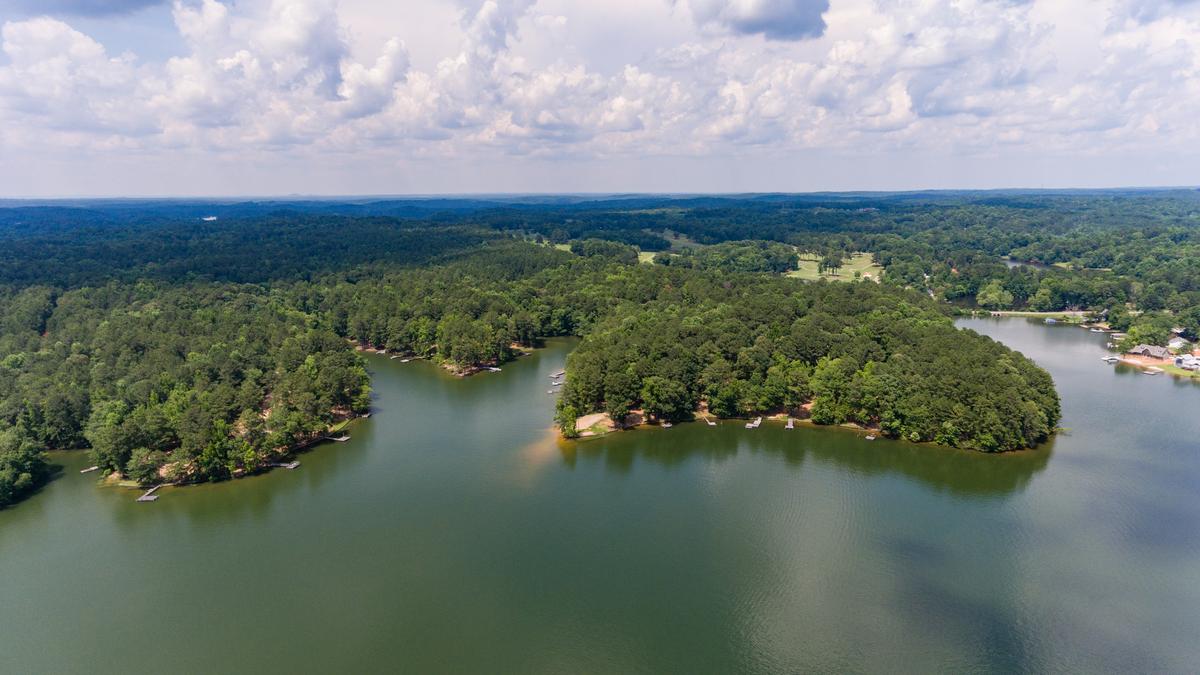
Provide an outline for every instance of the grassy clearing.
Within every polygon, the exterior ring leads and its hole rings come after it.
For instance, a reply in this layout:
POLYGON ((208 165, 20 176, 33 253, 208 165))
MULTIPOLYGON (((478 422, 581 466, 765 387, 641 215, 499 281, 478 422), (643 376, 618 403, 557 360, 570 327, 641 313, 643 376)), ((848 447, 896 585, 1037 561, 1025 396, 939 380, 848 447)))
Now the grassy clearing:
POLYGON ((648 264, 652 264, 657 253, 650 251, 638 251, 638 259, 639 263, 648 264))
POLYGON ((993 316, 1016 317, 1034 318, 1053 319, 1060 322, 1067 323, 1082 323, 1084 318, 1084 312, 1080 311, 1059 311, 1055 312, 1021 311, 997 311, 979 310, 979 311, 993 316))
POLYGON ((692 240, 685 235, 669 230, 665 230, 662 235, 671 243, 670 250, 675 251, 686 248, 692 248, 704 246, 692 240))
POLYGON ((1191 379, 1200 378, 1200 374, 1195 371, 1190 371, 1174 365, 1172 364, 1164 364, 1156 366, 1166 373, 1176 377, 1191 379))
POLYGON ((856 281, 855 272, 859 272, 862 278, 869 277, 873 280, 879 281, 883 273, 883 268, 875 263, 870 253, 854 253, 851 258, 843 263, 843 267, 838 270, 836 274, 828 272, 822 274, 818 272, 820 257, 812 254, 800 253, 799 269, 786 273, 789 277, 812 281, 824 278, 831 281, 856 281))

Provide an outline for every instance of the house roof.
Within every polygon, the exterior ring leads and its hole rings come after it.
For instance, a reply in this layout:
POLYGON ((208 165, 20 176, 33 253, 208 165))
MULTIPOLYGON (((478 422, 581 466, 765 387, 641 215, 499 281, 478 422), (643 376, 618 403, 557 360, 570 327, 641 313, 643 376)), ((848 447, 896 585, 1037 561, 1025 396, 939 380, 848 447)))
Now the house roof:
POLYGON ((1150 356, 1156 358, 1167 358, 1171 355, 1167 348, 1151 345, 1142 344, 1135 347, 1129 351, 1130 354, 1150 356))

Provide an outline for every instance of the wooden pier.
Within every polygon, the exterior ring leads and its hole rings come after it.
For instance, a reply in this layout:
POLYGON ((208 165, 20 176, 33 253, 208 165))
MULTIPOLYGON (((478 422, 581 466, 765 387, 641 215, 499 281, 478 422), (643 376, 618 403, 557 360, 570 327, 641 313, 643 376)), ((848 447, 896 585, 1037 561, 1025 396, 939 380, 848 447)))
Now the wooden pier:
POLYGON ((789 430, 794 429, 794 422, 793 418, 789 417, 788 416, 785 428, 789 430))
POLYGON ((285 462, 279 462, 271 463, 269 466, 277 468, 282 468, 292 470, 297 468, 301 465, 299 461, 293 460, 294 461, 283 463, 285 462))
POLYGON ((159 488, 164 486, 161 484, 151 488, 135 500, 138 502, 153 502, 157 500, 158 496, 154 494, 159 488))
POLYGON ((337 442, 345 442, 350 440, 350 436, 345 434, 337 437, 329 436, 323 437, 327 440, 337 442))
POLYGON ((91 466, 80 471, 81 474, 84 474, 92 472, 99 470, 100 466, 91 466))

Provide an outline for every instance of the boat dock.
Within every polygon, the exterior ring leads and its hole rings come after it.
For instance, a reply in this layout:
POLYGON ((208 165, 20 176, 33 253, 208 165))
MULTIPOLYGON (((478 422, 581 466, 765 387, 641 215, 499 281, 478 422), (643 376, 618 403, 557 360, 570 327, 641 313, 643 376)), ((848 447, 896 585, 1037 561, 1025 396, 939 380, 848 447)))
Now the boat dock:
POLYGON ((80 471, 81 474, 84 474, 92 472, 99 470, 100 466, 92 466, 81 470, 80 471))
POLYGON ((292 470, 297 468, 301 465, 299 461, 293 460, 293 461, 284 463, 282 462, 277 462, 269 464, 269 466, 277 468, 282 468, 292 470))
POLYGON ((707 415, 701 415, 702 419, 705 421, 708 426, 716 426, 716 422, 712 421, 707 415))
POLYGON ((757 429, 761 425, 763 418, 760 416, 755 419, 754 421, 746 423, 745 428, 750 429, 757 429))
POLYGON ((565 374, 565 370, 560 370, 553 373, 550 376, 551 379, 557 379, 563 377, 565 374))
POLYGON ((337 442, 344 442, 349 441, 351 437, 348 435, 341 435, 343 436, 335 437, 329 436, 323 437, 327 440, 337 442))
POLYGON ((794 422, 793 418, 789 417, 788 416, 785 428, 789 430, 794 429, 794 422))
POLYGON ((153 502, 157 500, 158 496, 153 494, 164 485, 160 484, 151 488, 135 500, 138 502, 153 502))

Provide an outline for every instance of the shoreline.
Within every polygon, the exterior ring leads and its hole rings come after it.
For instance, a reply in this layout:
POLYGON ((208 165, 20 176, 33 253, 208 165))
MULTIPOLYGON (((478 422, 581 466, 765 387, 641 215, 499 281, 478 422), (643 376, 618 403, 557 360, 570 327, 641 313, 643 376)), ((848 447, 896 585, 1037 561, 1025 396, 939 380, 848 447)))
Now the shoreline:
MULTIPOLYGON (((368 355, 388 356, 389 360, 401 359, 402 363, 420 360, 428 361, 437 365, 456 377, 463 378, 485 372, 499 372, 502 365, 529 355, 541 347, 528 347, 521 345, 513 344, 509 347, 512 352, 511 357, 507 359, 468 365, 461 365, 446 361, 440 361, 434 356, 425 356, 366 345, 350 340, 356 352, 368 355)), ((551 338, 539 338, 543 340, 551 338)))
MULTIPOLYGON (((281 449, 276 449, 263 458, 263 464, 253 470, 241 469, 231 472, 229 477, 221 480, 190 480, 184 479, 172 482, 163 478, 163 482, 152 485, 138 483, 116 472, 100 476, 95 483, 101 487, 113 487, 143 492, 150 488, 174 487, 178 488, 213 483, 240 480, 269 473, 280 468, 298 468, 299 462, 295 458, 295 454, 303 454, 324 442, 339 442, 351 440, 348 435, 335 439, 334 434, 344 434, 346 429, 355 421, 369 418, 373 414, 369 411, 363 414, 353 415, 334 423, 323 432, 296 445, 281 449), (285 465, 293 462, 295 466, 290 467, 285 465)), ((86 452, 87 448, 54 451, 63 453, 86 452)))
MULTIPOLYGON (((931 441, 914 441, 885 435, 877 428, 868 427, 853 422, 825 425, 815 423, 811 419, 792 416, 794 427, 823 432, 832 431, 855 434, 865 441, 867 436, 875 436, 874 440, 885 440, 910 446, 989 457, 1020 456, 1029 453, 1045 452, 1058 435, 1067 433, 1069 429, 1057 428, 1043 441, 1036 446, 998 452, 989 452, 976 449, 944 445, 931 441)), ((639 424, 619 428, 614 426, 602 433, 584 434, 571 438, 564 435, 557 424, 549 427, 554 433, 557 441, 562 444, 577 443, 596 440, 624 432, 643 432, 655 429, 666 431, 660 424, 643 422, 639 424)), ((722 418, 709 417, 713 422, 712 426, 727 426, 733 423, 742 424, 753 421, 754 417, 722 418)), ((783 414, 762 415, 763 420, 785 424, 788 416, 783 414)), ((706 424, 704 416, 698 415, 690 420, 672 423, 672 427, 678 425, 706 424)), ((605 413, 592 413, 607 417, 605 413)))

